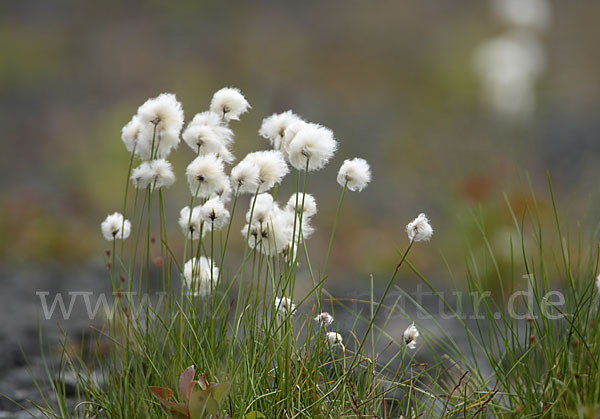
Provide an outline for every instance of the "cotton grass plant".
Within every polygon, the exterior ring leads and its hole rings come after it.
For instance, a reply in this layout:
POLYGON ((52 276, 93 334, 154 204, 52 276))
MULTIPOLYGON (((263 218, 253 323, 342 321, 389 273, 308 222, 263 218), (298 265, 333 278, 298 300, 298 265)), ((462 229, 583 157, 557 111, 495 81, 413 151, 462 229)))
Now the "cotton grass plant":
MULTIPOLYGON (((311 258, 309 242, 318 203, 309 192, 312 181, 334 156, 339 144, 331 130, 288 111, 265 118, 258 132, 272 148, 253 152, 235 162, 233 124, 252 107, 237 88, 225 88, 214 94, 208 111, 197 113, 184 129, 184 110, 173 94, 163 94, 144 103, 122 130, 122 139, 130 157, 121 212, 110 214, 100 227, 109 245, 106 258, 113 294, 113 311, 92 341, 92 355, 73 350, 66 339, 57 374, 48 366, 50 390, 40 389, 47 403, 36 407, 47 417, 200 418, 474 417, 485 414, 503 418, 518 412, 534 417, 573 414, 583 418, 600 397, 598 374, 598 318, 596 286, 598 251, 594 250, 585 261, 574 261, 559 229, 561 249, 555 264, 545 263, 540 228, 538 259, 511 246, 513 260, 521 256, 532 286, 538 311, 543 303, 551 267, 567 280, 567 303, 559 321, 533 315, 536 307, 526 307, 531 317, 523 322, 510 317, 497 300, 483 300, 484 319, 467 324, 463 307, 453 308, 409 260, 410 249, 430 240, 434 231, 426 214, 420 214, 406 226, 405 244, 381 295, 376 299, 372 277, 366 310, 353 310, 327 291, 328 267, 345 193, 360 193, 372 181, 368 162, 357 157, 343 162, 336 179, 318 179, 341 187, 326 254, 311 258), (404 334, 394 337, 385 331, 393 316, 404 313, 397 297, 390 305, 389 292, 411 299, 396 282, 399 271, 415 273, 442 300, 468 335, 469 348, 458 347, 447 329, 431 330, 407 316, 404 334), (191 195, 178 214, 165 209, 168 191, 178 177, 186 182, 191 195), (183 138, 190 163, 186 168, 174 168, 167 160, 183 138), (355 326, 348 331, 337 328, 335 309, 351 312, 355 326), (76 404, 67 399, 63 377, 70 373, 76 380, 76 404), (230 249, 231 236, 241 234, 244 248, 230 249), (415 353, 429 350, 429 362, 417 362, 415 353), (292 195, 281 197, 280 185, 290 183, 292 195), (245 221, 241 232, 231 227, 236 218, 245 221), (178 224, 182 234, 168 234, 178 224), (152 300, 153 283, 160 284, 152 300), (103 357, 100 347, 110 347, 103 357), (239 259, 230 255, 238 249, 239 259)), ((485 293, 474 259, 467 272, 468 287, 476 293, 485 293)), ((515 214, 516 240, 524 244, 522 226, 515 214)))

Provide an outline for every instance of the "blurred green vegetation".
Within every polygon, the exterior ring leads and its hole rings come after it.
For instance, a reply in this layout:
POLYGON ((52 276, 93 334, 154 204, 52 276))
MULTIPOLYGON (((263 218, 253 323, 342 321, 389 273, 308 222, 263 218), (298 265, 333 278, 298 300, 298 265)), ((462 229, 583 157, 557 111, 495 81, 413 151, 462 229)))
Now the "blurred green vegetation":
MULTIPOLYGON (((450 261, 462 263, 465 246, 456 245, 480 238, 469 215, 475 212, 500 238, 512 224, 503 194, 522 208, 530 192, 522 179, 529 173, 534 188, 546 200, 545 170, 550 170, 565 213, 583 217, 597 194, 600 115, 599 55, 593 54, 600 39, 600 4, 586 1, 555 2, 555 20, 542 37, 550 65, 537 90, 539 103, 534 120, 515 126, 496 119, 481 105, 478 81, 472 69, 472 56, 476 46, 506 29, 492 15, 486 2, 361 1, 284 3, 273 1, 222 3, 189 1, 85 2, 70 0, 46 2, 24 0, 0 5, 0 123, 4 129, 0 157, 2 194, 0 198, 0 258, 6 262, 51 260, 83 264, 103 249, 98 224, 108 211, 120 210, 128 157, 120 139, 120 130, 144 100, 164 91, 176 93, 185 110, 187 120, 207 108, 213 91, 228 84, 241 88, 254 109, 232 126, 236 134, 235 154, 240 157, 249 151, 269 146, 256 133, 264 116, 289 109, 333 129, 341 143, 340 151, 329 167, 308 182, 321 208, 315 224, 322 229, 311 241, 317 252, 325 246, 339 190, 334 176, 343 159, 360 155, 373 165, 374 182, 363 194, 348 196, 341 219, 337 247, 332 256, 332 272, 365 274, 388 268, 405 238, 404 225, 420 211, 430 214, 436 233, 434 244, 450 261)), ((168 207, 176 230, 175 218, 188 196, 183 171, 192 156, 183 144, 172 158, 179 181, 169 192, 168 207)), ((439 259, 435 252, 416 251, 412 257, 428 262, 439 259)))

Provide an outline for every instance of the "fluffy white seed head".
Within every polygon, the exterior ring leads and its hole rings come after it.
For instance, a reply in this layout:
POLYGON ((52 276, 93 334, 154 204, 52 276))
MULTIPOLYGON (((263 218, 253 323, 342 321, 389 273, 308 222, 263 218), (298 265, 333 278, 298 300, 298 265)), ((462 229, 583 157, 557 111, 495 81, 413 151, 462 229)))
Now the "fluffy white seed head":
POLYGON ((433 230, 426 215, 422 213, 407 225, 406 229, 408 236, 410 240, 415 242, 426 241, 430 240, 433 234, 433 230))
POLYGON ((250 153, 244 159, 255 165, 259 171, 258 184, 259 182, 259 192, 265 192, 272 188, 275 184, 280 183, 284 176, 288 173, 289 169, 281 152, 276 150, 269 150, 250 153))
POLYGON ((177 100, 174 94, 163 93, 157 97, 148 100, 138 108, 137 116, 141 126, 136 151, 143 160, 149 160, 155 157, 163 158, 167 157, 173 148, 176 148, 179 142, 179 136, 184 120, 184 114, 181 105, 177 100))
POLYGON ((327 312, 322 312, 315 317, 314 320, 318 322, 320 326, 327 327, 328 327, 332 324, 334 319, 332 315, 327 312))
POLYGON ((290 142, 288 147, 289 161, 292 166, 298 170, 306 170, 308 160, 308 171, 318 170, 324 167, 334 154, 337 148, 337 143, 334 138, 332 131, 326 128, 316 124, 308 124, 301 128, 290 142))
POLYGON ((331 346, 342 346, 343 348, 343 340, 342 336, 338 333, 334 332, 328 332, 326 335, 328 341, 331 346))
POLYGON ((241 160, 236 166, 232 168, 230 178, 234 189, 239 191, 239 193, 256 193, 259 186, 260 169, 255 164, 247 160, 241 160))
POLYGON ((226 140, 219 131, 219 128, 206 125, 190 125, 183 132, 182 137, 188 146, 197 153, 201 155, 213 153, 220 157, 223 161, 229 163, 233 161, 234 157, 227 146, 230 141, 226 140))
POLYGON ((202 221, 200 215, 201 206, 197 206, 190 210, 190 207, 184 207, 180 212, 180 216, 178 221, 181 228, 186 238, 196 240, 200 238, 201 230, 204 235, 206 231, 201 228, 202 221))
POLYGON ((405 343, 409 349, 415 349, 416 345, 416 341, 419 335, 419 333, 417 329, 414 324, 413 322, 404 332, 403 335, 404 344, 405 343))
POLYGON ((158 159, 150 162, 150 166, 152 173, 152 184, 155 188, 170 187, 174 183, 176 179, 171 165, 167 160, 163 159, 158 159))
POLYGON ((227 88, 222 88, 214 94, 210 104, 210 111, 216 113, 226 121, 235 120, 239 120, 240 115, 248 111, 250 105, 242 94, 239 89, 231 87, 227 88))
POLYGON ((204 125, 214 127, 222 127, 228 130, 233 137, 232 131, 224 125, 220 114, 210 111, 204 111, 206 112, 197 113, 190 122, 188 126, 195 125, 204 125))
POLYGON ((138 137, 140 134, 142 129, 142 125, 137 115, 134 115, 130 121, 123 127, 122 132, 122 140, 126 147, 126 148, 130 153, 135 151, 137 147, 138 137))
POLYGON ((219 184, 210 198, 214 198, 215 197, 220 199, 224 204, 228 203, 231 199, 233 191, 229 178, 225 176, 220 179, 219 184))
POLYGON ((190 259, 184 266, 184 278, 185 284, 191 294, 198 296, 205 296, 211 293, 216 285, 218 279, 219 271, 218 267, 214 263, 214 262, 202 256, 199 260, 195 258, 190 259))
POLYGON ((277 310, 280 315, 285 316, 293 315, 296 307, 293 303, 291 299, 287 297, 276 297, 274 303, 277 310))
POLYGON ((113 241, 116 239, 126 239, 130 234, 131 228, 131 224, 129 220, 124 219, 123 215, 117 212, 116 212, 108 216, 101 224, 101 230, 103 235, 105 239, 109 241, 113 241))
POLYGON ((151 185, 153 178, 153 171, 150 162, 142 162, 139 166, 132 170, 131 177, 130 177, 135 187, 139 189, 143 189, 151 185))
POLYGON ((213 197, 203 204, 200 210, 200 220, 205 223, 205 228, 219 230, 226 226, 229 222, 230 218, 230 213, 225 207, 221 199, 217 197, 213 197))
POLYGON ((346 186, 350 191, 360 192, 367 186, 371 179, 371 172, 369 164, 363 158, 355 158, 353 159, 345 160, 340 169, 337 176, 337 181, 342 187, 346 186))
POLYGON ((310 124, 300 119, 289 124, 285 131, 282 141, 280 149, 284 154, 286 158, 289 158, 289 145, 294 138, 300 130, 310 124))
POLYGON ((208 154, 199 156, 190 163, 186 169, 186 173, 191 193, 200 197, 205 198, 209 197, 220 189, 226 181, 223 162, 216 154, 208 154))
POLYGON ((256 196, 255 202, 250 202, 249 208, 246 214, 246 221, 261 224, 269 221, 273 213, 274 205, 274 200, 271 194, 267 193, 263 193, 256 196))
POLYGON ((250 229, 250 233, 248 237, 248 244, 250 248, 255 249, 268 256, 272 256, 288 251, 291 244, 292 232, 286 219, 283 215, 284 211, 278 210, 274 209, 267 220, 262 223, 254 222, 251 224, 246 224, 241 231, 244 238, 248 233, 248 229, 250 229))
POLYGON ((264 119, 258 134, 268 140, 274 148, 276 150, 282 151, 282 142, 288 127, 294 123, 301 120, 301 118, 290 110, 282 113, 276 113, 264 119))
POLYGON ((166 159, 159 159, 155 160, 143 162, 136 168, 132 171, 131 178, 136 188, 142 189, 148 187, 155 189, 166 187, 170 187, 176 180, 171 164, 166 159))
POLYGON ((309 218, 317 213, 317 206, 315 198, 310 194, 295 193, 289 199, 286 206, 286 210, 300 214, 301 210, 304 213, 303 218, 309 218))

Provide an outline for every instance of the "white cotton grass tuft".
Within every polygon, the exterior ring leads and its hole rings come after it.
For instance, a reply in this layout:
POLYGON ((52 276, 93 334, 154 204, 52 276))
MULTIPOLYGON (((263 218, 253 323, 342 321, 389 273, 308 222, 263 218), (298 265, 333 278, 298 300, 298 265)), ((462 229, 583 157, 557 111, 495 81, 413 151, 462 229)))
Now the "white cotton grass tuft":
POLYGON ((138 108, 137 119, 140 124, 140 130, 138 137, 136 151, 142 160, 150 160, 157 157, 164 158, 168 156, 172 149, 176 148, 179 143, 179 135, 183 125, 184 119, 184 114, 181 104, 177 100, 174 94, 163 93, 156 97, 148 100, 138 108))
POLYGON ((142 129, 142 125, 137 115, 134 115, 130 121, 123 127, 122 132, 122 140, 126 147, 127 151, 131 153, 136 151, 138 139, 142 129))
POLYGON ((130 221, 126 220, 121 213, 117 212, 107 216, 105 220, 101 224, 101 230, 104 237, 107 241, 113 241, 116 239, 125 239, 129 237, 131 230, 131 225, 130 221))
POLYGON ((167 160, 163 159, 156 159, 158 160, 153 160, 150 164, 152 172, 152 183, 155 188, 170 187, 174 183, 176 179, 171 165, 167 160))
POLYGON ((231 200, 233 190, 229 179, 226 175, 221 177, 218 185, 213 192, 210 197, 211 198, 217 197, 225 204, 231 200))
POLYGON ((150 162, 142 162, 139 166, 133 169, 130 177, 135 187, 139 189, 143 189, 147 187, 151 184, 153 177, 153 172, 151 167, 150 162))
POLYGON ((277 310, 280 315, 284 316, 288 316, 293 315, 296 308, 291 299, 287 297, 276 297, 274 303, 277 310))
POLYGON ((350 190, 356 192, 360 192, 367 186, 371 179, 371 172, 370 167, 366 160, 359 158, 355 158, 351 159, 345 160, 340 169, 337 176, 337 181, 342 187, 346 187, 350 190))
POLYGON ((290 110, 280 113, 276 113, 264 119, 258 134, 268 140, 275 150, 283 151, 283 141, 288 127, 289 127, 296 122, 303 120, 296 114, 295 114, 290 110))
POLYGON ((186 238, 196 240, 200 238, 201 230, 204 234, 206 231, 202 229, 202 221, 200 215, 201 206, 197 206, 190 210, 190 207, 184 207, 180 212, 180 216, 178 221, 181 228, 186 238))
POLYGON ((334 319, 332 315, 327 312, 322 312, 315 317, 314 320, 319 323, 319 325, 326 328, 330 326, 333 323, 334 319))
POLYGON ((289 158, 289 145, 294 138, 301 129, 310 124, 302 119, 299 119, 289 124, 285 131, 285 133, 282 139, 282 142, 280 147, 286 158, 289 158))
POLYGON ((230 214, 219 197, 213 197, 204 203, 201 208, 199 214, 200 219, 208 230, 214 229, 215 230, 220 230, 228 224, 230 219, 230 214))
POLYGON ((207 154, 196 157, 188 166, 186 170, 186 174, 190 190, 193 196, 197 196, 203 198, 207 198, 218 191, 223 187, 223 183, 227 181, 224 171, 223 161, 215 154, 207 154))
POLYGON ((267 150, 250 153, 243 159, 258 167, 258 176, 259 192, 265 192, 271 189, 275 184, 280 183, 283 178, 289 171, 289 169, 282 153, 276 150, 267 150))
POLYGON ((274 205, 273 210, 267 215, 267 219, 261 223, 256 221, 245 225, 241 231, 242 236, 248 238, 248 244, 250 248, 255 249, 268 256, 272 256, 280 254, 289 249, 292 242, 293 234, 284 212, 274 205))
POLYGON ((152 187, 152 189, 158 189, 164 187, 170 187, 175 182, 176 178, 171 165, 167 160, 163 159, 154 160, 143 162, 136 168, 132 170, 131 178, 136 188, 141 189, 148 187, 152 187))
POLYGON ((425 214, 421 213, 412 221, 406 226, 407 233, 410 240, 416 242, 425 241, 429 241, 433 234, 433 229, 430 224, 429 220, 425 214))
POLYGON ((228 144, 218 131, 219 130, 213 127, 205 125, 189 125, 182 134, 182 137, 188 146, 198 154, 201 155, 213 153, 219 156, 224 162, 229 163, 234 160, 234 156, 228 148, 228 144))
POLYGON ((227 87, 219 90, 214 94, 210 104, 210 111, 219 115, 224 121, 239 120, 239 116, 248 111, 251 107, 239 89, 231 87, 227 87))
POLYGON ((308 165, 308 171, 313 171, 322 169, 333 156, 337 148, 337 143, 331 130, 317 124, 305 124, 296 134, 290 142, 288 146, 288 158, 291 165, 298 170, 306 170, 308 165))
POLYGON ((343 348, 341 349, 345 349, 343 344, 343 340, 342 335, 336 332, 328 332, 326 335, 327 340, 330 346, 339 346, 343 348))
POLYGON ((406 346, 410 349, 415 349, 416 347, 416 341, 419 336, 419 333, 413 322, 404 332, 403 335, 403 339, 406 346))
POLYGON ((272 195, 268 193, 263 193, 258 195, 257 195, 255 201, 250 203, 250 206, 246 214, 246 221, 261 224, 269 221, 270 218, 273 213, 274 205, 274 200, 272 195))
POLYGON ((303 217, 311 217, 317 213, 317 206, 315 198, 311 194, 295 193, 289 199, 286 205, 286 210, 288 211, 295 212, 299 214, 301 211, 304 213, 303 217))
POLYGON ((195 115, 182 134, 182 138, 191 149, 199 154, 207 154, 212 153, 216 154, 228 163, 232 162, 234 158, 229 148, 234 136, 233 131, 223 124, 219 115, 213 112, 207 111, 195 115))
POLYGON ((241 193, 256 193, 259 186, 260 172, 259 168, 253 163, 246 160, 242 160, 237 165, 232 168, 230 178, 234 189, 241 193))
POLYGON ((199 260, 195 258, 190 259, 184 266, 184 272, 183 276, 186 286, 191 294, 193 295, 202 297, 210 294, 215 289, 219 274, 219 270, 212 260, 210 260, 202 256, 199 260))

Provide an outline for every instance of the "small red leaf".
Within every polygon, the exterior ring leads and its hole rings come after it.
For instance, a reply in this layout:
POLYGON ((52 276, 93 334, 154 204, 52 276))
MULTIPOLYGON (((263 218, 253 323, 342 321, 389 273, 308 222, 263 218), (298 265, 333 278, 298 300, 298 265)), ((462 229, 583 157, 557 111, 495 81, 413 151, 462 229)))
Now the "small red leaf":
POLYGON ((160 401, 164 403, 168 401, 172 396, 174 394, 170 389, 161 387, 154 386, 150 386, 149 389, 153 395, 159 399, 160 401))
POLYGON ((191 389, 190 382, 194 382, 193 381, 195 374, 195 370, 193 365, 188 367, 187 367, 185 371, 180 375, 179 382, 179 389, 182 398, 188 402, 191 389))

